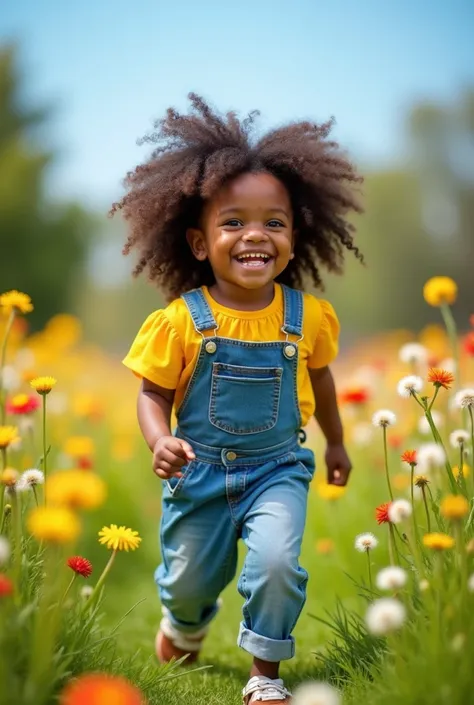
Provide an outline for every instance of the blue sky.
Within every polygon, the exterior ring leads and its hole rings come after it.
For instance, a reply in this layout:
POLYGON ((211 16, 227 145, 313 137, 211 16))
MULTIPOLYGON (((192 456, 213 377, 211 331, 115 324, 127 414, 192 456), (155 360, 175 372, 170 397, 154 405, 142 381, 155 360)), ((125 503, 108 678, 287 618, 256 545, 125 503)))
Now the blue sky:
POLYGON ((419 99, 451 100, 467 84, 474 84, 474 52, 472 48, 474 5, 470 0, 402 0, 381 2, 377 0, 245 0, 232 3, 221 0, 127 0, 83 0, 79 3, 66 3, 55 0, 5 0, 0 17, 0 41, 15 39, 19 43, 21 66, 26 75, 25 97, 56 107, 46 138, 61 150, 61 157, 50 174, 49 189, 55 197, 74 196, 102 209, 120 193, 120 180, 147 152, 136 145, 136 138, 145 133, 170 104, 184 109, 189 90, 200 92, 222 110, 232 108, 244 112, 256 108, 262 111, 262 127, 300 118, 323 120, 333 114, 337 119, 336 137, 361 161, 381 164, 399 158, 403 151, 404 117, 409 106, 419 99))

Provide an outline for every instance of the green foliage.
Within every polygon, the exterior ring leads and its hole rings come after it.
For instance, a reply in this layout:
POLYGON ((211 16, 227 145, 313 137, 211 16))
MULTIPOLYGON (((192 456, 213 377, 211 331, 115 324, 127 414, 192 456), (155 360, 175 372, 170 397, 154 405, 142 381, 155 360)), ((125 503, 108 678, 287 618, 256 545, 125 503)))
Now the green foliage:
POLYGON ((53 203, 46 197, 45 184, 48 169, 54 161, 55 155, 41 147, 38 131, 48 118, 48 110, 26 108, 20 98, 22 83, 16 67, 16 53, 13 47, 0 48, 0 239, 2 255, 0 259, 0 279, 3 291, 14 288, 26 291, 35 300, 35 310, 31 317, 33 327, 38 328, 54 313, 71 310, 76 290, 79 286, 90 236, 96 225, 92 216, 88 215, 82 207, 74 203, 53 203))

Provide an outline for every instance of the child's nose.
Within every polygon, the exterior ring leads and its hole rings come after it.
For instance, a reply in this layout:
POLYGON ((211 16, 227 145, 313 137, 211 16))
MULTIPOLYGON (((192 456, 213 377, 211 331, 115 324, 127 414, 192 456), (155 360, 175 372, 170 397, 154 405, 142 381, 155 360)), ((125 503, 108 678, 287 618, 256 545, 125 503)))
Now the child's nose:
POLYGON ((267 234, 261 229, 257 227, 250 227, 244 235, 243 238, 245 241, 254 242, 259 242, 266 241, 268 238, 267 234))

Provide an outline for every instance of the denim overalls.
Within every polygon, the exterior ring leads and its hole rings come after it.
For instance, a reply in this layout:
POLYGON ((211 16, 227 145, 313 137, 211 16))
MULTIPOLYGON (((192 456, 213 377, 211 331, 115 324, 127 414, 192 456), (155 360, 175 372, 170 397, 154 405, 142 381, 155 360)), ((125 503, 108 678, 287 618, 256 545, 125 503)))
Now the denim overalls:
POLYGON ((200 353, 183 401, 177 413, 178 424, 176 435, 190 442, 197 457, 183 469, 183 477, 164 482, 161 530, 162 563, 155 573, 161 600, 174 627, 187 635, 202 630, 216 614, 218 596, 236 573, 238 539, 242 538, 248 549, 238 587, 245 601, 238 645, 261 660, 278 661, 291 658, 294 653, 294 641, 291 634, 304 604, 307 574, 298 564, 306 515, 308 487, 314 471, 314 457, 311 451, 300 446, 298 438, 301 420, 297 392, 298 341, 302 338, 303 298, 301 292, 282 286, 284 299, 284 322, 281 341, 259 343, 219 337, 216 322, 202 291, 197 289, 183 295, 196 329, 203 337, 200 353))

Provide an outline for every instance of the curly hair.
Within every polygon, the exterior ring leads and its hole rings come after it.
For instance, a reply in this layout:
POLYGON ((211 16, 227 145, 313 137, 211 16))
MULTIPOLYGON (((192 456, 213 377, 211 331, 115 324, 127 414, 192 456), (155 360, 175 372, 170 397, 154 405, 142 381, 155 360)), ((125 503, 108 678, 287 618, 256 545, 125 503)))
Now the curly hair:
POLYGON ((197 226, 204 202, 215 194, 224 183, 242 173, 266 172, 278 178, 288 190, 294 214, 294 226, 298 231, 294 252, 295 256, 278 278, 279 282, 301 289, 307 276, 317 288, 322 286, 319 264, 331 271, 341 273, 345 250, 351 250, 361 262, 363 257, 353 242, 354 226, 346 219, 349 212, 362 212, 354 186, 363 180, 340 150, 337 143, 328 139, 334 120, 319 125, 311 122, 297 122, 274 130, 257 140, 252 140, 257 111, 240 121, 233 111, 221 117, 198 95, 191 93, 189 97, 192 107, 190 114, 183 115, 170 107, 165 118, 153 124, 155 131, 141 139, 139 143, 157 144, 148 161, 126 175, 125 179, 126 193, 119 202, 113 204, 110 215, 120 211, 130 226, 124 254, 136 248, 139 256, 133 275, 147 270, 149 276, 171 299, 190 289, 215 283, 210 263, 196 260, 186 240, 186 229, 197 226))

